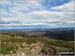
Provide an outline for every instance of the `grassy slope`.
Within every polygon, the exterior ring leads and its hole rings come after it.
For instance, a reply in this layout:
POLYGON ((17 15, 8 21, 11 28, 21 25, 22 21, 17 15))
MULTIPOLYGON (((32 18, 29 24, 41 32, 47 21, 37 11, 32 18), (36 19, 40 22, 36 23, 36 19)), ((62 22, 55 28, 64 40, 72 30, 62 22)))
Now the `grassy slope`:
MULTIPOLYGON (((10 36, 6 34, 1 34, 1 53, 6 54, 11 53, 12 50, 14 54, 15 52, 16 54, 16 51, 20 48, 18 47, 22 48, 24 48, 26 47, 21 44, 23 43, 30 44, 40 42, 38 43, 43 43, 44 44, 43 47, 45 48, 43 48, 45 52, 48 52, 48 50, 47 50, 49 45, 49 47, 51 47, 55 48, 58 54, 59 51, 73 51, 74 49, 74 43, 69 41, 64 41, 53 39, 52 39, 45 37, 28 37, 22 38, 24 37, 17 36, 17 38, 13 38, 15 37, 11 35, 10 36), (18 46, 18 45, 19 45, 20 46, 18 46)), ((31 50, 31 47, 30 48, 31 50)), ((34 47, 33 46, 33 48, 34 48, 34 47)), ((30 52, 29 51, 29 53, 30 53, 30 52)))

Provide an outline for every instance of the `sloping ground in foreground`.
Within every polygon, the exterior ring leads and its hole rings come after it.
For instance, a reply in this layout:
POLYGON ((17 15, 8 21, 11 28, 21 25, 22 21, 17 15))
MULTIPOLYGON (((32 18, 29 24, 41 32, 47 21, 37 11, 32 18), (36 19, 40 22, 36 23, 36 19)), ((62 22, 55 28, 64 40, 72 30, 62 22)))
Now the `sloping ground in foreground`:
POLYGON ((1 43, 0 41, 1 45, 1 54, 19 54, 32 55, 37 55, 41 54, 39 55, 44 54, 54 55, 59 54, 60 51, 72 51, 73 53, 74 49, 74 42, 72 41, 65 41, 53 39, 51 39, 47 37, 26 37, 16 36, 16 38, 12 36, 6 35, 1 34, 1 43))

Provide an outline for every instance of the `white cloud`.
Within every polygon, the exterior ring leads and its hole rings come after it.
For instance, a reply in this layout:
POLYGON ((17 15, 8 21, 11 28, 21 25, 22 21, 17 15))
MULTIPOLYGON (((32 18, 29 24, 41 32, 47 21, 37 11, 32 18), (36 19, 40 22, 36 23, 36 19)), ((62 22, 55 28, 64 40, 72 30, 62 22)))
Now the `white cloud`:
POLYGON ((66 4, 54 7, 53 7, 50 9, 57 10, 66 11, 70 12, 68 11, 74 11, 74 1, 70 1, 72 2, 66 3, 66 4))
POLYGON ((10 5, 16 5, 13 7, 8 7, 10 11, 9 13, 6 12, 8 11, 3 8, 1 10, 1 14, 4 15, 0 18, 2 18, 1 21, 3 23, 0 23, 1 25, 6 27, 9 28, 19 27, 26 26, 35 26, 33 27, 40 26, 52 27, 59 26, 67 26, 65 25, 69 26, 74 25, 74 19, 75 21, 74 17, 73 12, 74 14, 74 7, 73 9, 74 6, 73 1, 70 2, 60 6, 52 7, 51 9, 54 11, 46 10, 45 11, 45 7, 41 7, 43 6, 38 2, 40 1, 36 2, 38 1, 32 1, 28 2, 29 1, 25 2, 21 3, 23 2, 19 3, 21 2, 15 2, 11 4, 11 2, 4 2, 4 5, 2 2, 2 6, 7 4, 10 5), (5 15, 12 16, 14 17, 10 17, 8 18, 3 16, 5 16, 5 15), (20 11, 28 11, 28 13, 24 13, 20 11), (36 9, 41 9, 39 10, 34 10, 36 9), (61 11, 56 11, 55 10, 59 10, 61 11), (13 16, 17 16, 15 17, 13 16))

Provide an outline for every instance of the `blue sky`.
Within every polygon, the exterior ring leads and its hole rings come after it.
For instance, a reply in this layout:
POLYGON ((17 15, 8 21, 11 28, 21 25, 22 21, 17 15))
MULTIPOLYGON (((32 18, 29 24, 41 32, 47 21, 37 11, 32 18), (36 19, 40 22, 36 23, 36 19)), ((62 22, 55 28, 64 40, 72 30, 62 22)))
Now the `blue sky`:
POLYGON ((54 28, 59 27, 57 28, 62 27, 75 27, 74 20, 75 22, 74 15, 74 10, 75 12, 74 7, 74 0, 40 0, 42 1, 38 0, 31 0, 33 1, 27 0, 29 1, 25 0, 13 0, 15 1, 11 0, 1 0, 0 8, 1 10, 1 15, 0 26, 1 24, 0 29, 17 29, 32 28, 54 28))

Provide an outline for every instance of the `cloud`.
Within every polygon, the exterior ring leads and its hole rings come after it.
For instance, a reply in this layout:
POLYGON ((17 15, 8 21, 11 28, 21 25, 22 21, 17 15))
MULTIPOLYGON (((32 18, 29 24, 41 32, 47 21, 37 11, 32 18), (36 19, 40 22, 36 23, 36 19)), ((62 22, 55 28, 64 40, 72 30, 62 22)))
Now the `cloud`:
POLYGON ((60 6, 53 7, 50 9, 55 10, 66 11, 70 12, 74 11, 74 1, 72 1, 70 2, 60 6))
POLYGON ((7 28, 12 28, 10 29, 15 28, 20 28, 35 27, 59 27, 70 26, 70 27, 74 26, 74 20, 75 22, 74 16, 73 12, 74 14, 74 5, 73 1, 70 1, 64 4, 64 3, 59 5, 53 6, 53 5, 48 9, 47 10, 45 6, 41 4, 43 2, 41 1, 6 1, 8 2, 4 1, 1 1, 1 8, 0 6, 1 10, 1 22, 0 20, 1 29, 4 28, 9 29, 7 28), (65 13, 66 12, 68 13, 65 13))

